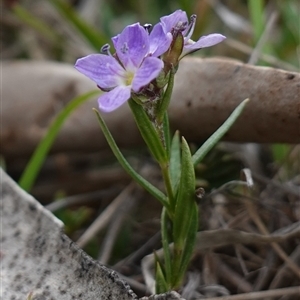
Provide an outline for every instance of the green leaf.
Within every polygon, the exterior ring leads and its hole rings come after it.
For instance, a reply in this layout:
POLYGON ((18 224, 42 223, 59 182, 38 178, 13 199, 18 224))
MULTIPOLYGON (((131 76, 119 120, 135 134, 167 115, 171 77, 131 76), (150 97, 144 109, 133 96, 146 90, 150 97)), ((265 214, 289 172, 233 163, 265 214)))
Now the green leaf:
POLYGON ((161 202, 162 205, 168 208, 169 206, 167 197, 158 189, 146 180, 133 169, 123 155, 116 144, 107 126, 99 112, 95 109, 94 110, 97 116, 99 123, 99 124, 106 139, 109 145, 117 159, 121 165, 131 177, 154 197, 161 202))
POLYGON ((163 208, 161 218, 161 227, 162 243, 164 255, 165 267, 165 273, 166 273, 165 277, 166 281, 170 283, 172 273, 172 269, 171 267, 172 263, 170 249, 169 244, 171 243, 169 231, 170 231, 169 225, 170 227, 170 220, 168 216, 166 208, 163 208))
POLYGON ((194 250, 198 228, 198 207, 196 202, 194 202, 193 208, 191 211, 190 216, 190 220, 189 229, 187 233, 184 249, 182 254, 182 258, 180 266, 179 273, 184 275, 189 264, 194 250))
POLYGON ((157 259, 156 264, 156 277, 155 275, 156 281, 156 294, 161 294, 165 293, 169 290, 168 285, 163 272, 162 267, 159 261, 157 259))
POLYGON ((174 244, 179 243, 183 245, 188 231, 190 216, 190 214, 193 209, 195 201, 195 173, 191 155, 189 147, 185 139, 182 136, 182 146, 181 169, 181 173, 179 187, 178 195, 176 199, 176 204, 174 217, 173 224, 173 232, 174 244))
POLYGON ((181 161, 180 146, 179 131, 176 131, 172 140, 170 154, 170 174, 173 192, 175 196, 176 195, 179 183, 181 171, 181 161))
POLYGON ((157 132, 145 111, 142 106, 138 104, 132 99, 128 101, 130 107, 132 111, 137 125, 141 134, 151 153, 156 160, 161 164, 165 164, 168 160, 166 151, 163 146, 163 144, 157 132))
POLYGON ((63 124, 69 116, 76 108, 96 95, 99 94, 99 90, 95 91, 92 91, 79 96, 70 101, 66 106, 57 116, 53 122, 50 126, 46 134, 39 144, 35 150, 19 180, 19 184, 24 190, 29 191, 32 187, 37 176, 48 153, 59 131, 63 124))
POLYGON ((230 128, 241 114, 246 105, 249 101, 249 99, 245 99, 244 101, 239 104, 239 105, 232 113, 229 117, 207 140, 196 152, 193 156, 192 158, 194 166, 195 166, 202 161, 202 160, 209 151, 214 147, 230 128))

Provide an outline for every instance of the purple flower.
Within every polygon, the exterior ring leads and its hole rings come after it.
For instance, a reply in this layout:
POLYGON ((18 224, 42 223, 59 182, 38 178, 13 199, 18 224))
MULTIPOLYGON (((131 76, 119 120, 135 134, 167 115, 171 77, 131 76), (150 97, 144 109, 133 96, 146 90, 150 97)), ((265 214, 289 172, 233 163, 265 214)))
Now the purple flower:
POLYGON ((196 42, 190 39, 193 33, 196 21, 196 15, 192 15, 190 19, 190 24, 186 12, 178 10, 173 13, 167 16, 165 16, 160 19, 165 33, 174 31, 174 30, 182 28, 182 32, 184 39, 184 43, 183 50, 180 56, 180 59, 189 53, 196 51, 202 48, 209 47, 217 44, 223 41, 226 37, 220 34, 216 33, 205 36, 200 37, 200 39, 196 42))
POLYGON ((155 36, 153 37, 138 23, 125 27, 122 33, 112 39, 114 45, 116 50, 116 58, 110 54, 108 45, 102 48, 106 54, 92 54, 82 58, 78 59, 75 65, 76 69, 91 79, 103 90, 108 92, 99 97, 98 101, 100 109, 105 112, 111 112, 119 107, 131 97, 131 92, 138 93, 153 80, 159 75, 163 67, 163 61, 156 57, 161 55, 165 48, 169 46, 166 41, 163 44, 162 41, 168 39, 164 31, 158 28, 155 36), (159 42, 163 46, 160 50, 159 46, 159 42))
MULTIPOLYGON (((172 40, 172 34, 169 32, 165 32, 161 23, 157 23, 153 28, 149 34, 149 50, 147 54, 147 56, 151 56, 158 57, 166 52, 169 48, 171 44, 172 40)), ((117 47, 117 44, 120 34, 112 38, 113 43, 115 48, 117 47)), ((144 27, 147 32, 153 26, 149 24, 148 24, 144 26, 144 27)))

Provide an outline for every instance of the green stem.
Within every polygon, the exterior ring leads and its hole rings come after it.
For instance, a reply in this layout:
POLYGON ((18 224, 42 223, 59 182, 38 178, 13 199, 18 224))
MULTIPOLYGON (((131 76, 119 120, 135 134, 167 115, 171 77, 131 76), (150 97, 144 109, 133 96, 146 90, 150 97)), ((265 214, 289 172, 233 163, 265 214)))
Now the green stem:
POLYGON ((157 114, 156 119, 158 123, 159 124, 161 124, 163 122, 165 114, 167 110, 171 99, 174 83, 174 78, 176 71, 177 70, 173 69, 170 71, 170 75, 168 84, 163 97, 157 110, 157 114))
POLYGON ((162 140, 165 149, 167 154, 168 160, 167 162, 160 163, 160 166, 166 190, 169 200, 170 205, 173 211, 168 213, 174 214, 175 201, 174 196, 170 174, 170 132, 168 118, 167 114, 165 111, 164 117, 163 126, 156 127, 156 129, 162 140))

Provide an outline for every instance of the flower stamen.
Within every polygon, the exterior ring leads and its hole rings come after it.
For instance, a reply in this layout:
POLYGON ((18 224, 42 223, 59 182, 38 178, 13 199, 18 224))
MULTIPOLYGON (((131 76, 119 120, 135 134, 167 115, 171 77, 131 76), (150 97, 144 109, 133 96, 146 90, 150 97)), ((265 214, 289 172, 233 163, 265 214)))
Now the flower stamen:
POLYGON ((147 23, 143 25, 144 28, 149 34, 151 30, 153 26, 153 25, 149 23, 147 23))
POLYGON ((128 52, 129 48, 127 43, 125 42, 121 48, 120 51, 124 54, 126 54, 128 52))
POLYGON ((174 26, 173 31, 176 32, 184 32, 182 31, 186 30, 188 24, 189 23, 180 21, 174 26))
POLYGON ((188 41, 191 37, 194 31, 195 26, 197 17, 194 13, 193 15, 191 15, 190 19, 190 23, 186 31, 185 37, 185 41, 188 41))
POLYGON ((102 46, 100 52, 106 55, 107 55, 111 56, 110 49, 110 45, 108 44, 106 44, 102 46))

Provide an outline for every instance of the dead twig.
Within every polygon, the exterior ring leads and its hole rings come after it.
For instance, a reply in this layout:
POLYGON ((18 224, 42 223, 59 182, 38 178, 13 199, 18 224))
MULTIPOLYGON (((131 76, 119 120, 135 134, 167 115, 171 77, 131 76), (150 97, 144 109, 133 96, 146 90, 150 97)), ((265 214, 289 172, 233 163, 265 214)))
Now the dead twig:
POLYGON ((215 262, 217 265, 218 271, 217 273, 219 277, 228 282, 229 282, 235 286, 236 286, 237 290, 239 290, 243 292, 250 292, 253 290, 253 286, 247 281, 239 274, 229 267, 224 263, 222 261, 217 255, 214 255, 215 262))
MULTIPOLYGON (((274 250, 283 261, 287 264, 291 271, 293 271, 296 276, 300 278, 300 268, 295 265, 285 252, 275 241, 271 242, 271 245, 274 250)), ((260 231, 262 233, 268 236, 269 232, 261 219, 254 206, 250 201, 245 201, 245 205, 247 206, 247 209, 253 221, 256 225, 260 231)), ((300 232, 300 227, 298 229, 300 232)))
POLYGON ((98 217, 84 233, 78 240, 77 243, 81 249, 98 233, 98 232, 108 224, 111 219, 111 218, 120 205, 128 200, 135 186, 135 182, 131 182, 119 195, 98 217))
MULTIPOLYGON (((292 281, 292 277, 294 277, 289 271, 288 273, 289 265, 286 263, 282 265, 273 279, 269 287, 269 289, 279 288, 283 281, 287 279, 286 278, 288 275, 291 279, 292 281)), ((299 265, 300 261, 300 246, 298 246, 289 257, 290 259, 294 264, 295 265, 299 265)))
POLYGON ((102 244, 98 259, 102 264, 107 265, 109 260, 112 253, 112 249, 117 238, 122 225, 125 219, 129 212, 133 209, 137 202, 140 197, 142 191, 140 187, 135 186, 136 191, 138 192, 137 194, 131 193, 130 201, 127 201, 121 204, 117 209, 110 222, 110 224, 105 237, 102 244))

